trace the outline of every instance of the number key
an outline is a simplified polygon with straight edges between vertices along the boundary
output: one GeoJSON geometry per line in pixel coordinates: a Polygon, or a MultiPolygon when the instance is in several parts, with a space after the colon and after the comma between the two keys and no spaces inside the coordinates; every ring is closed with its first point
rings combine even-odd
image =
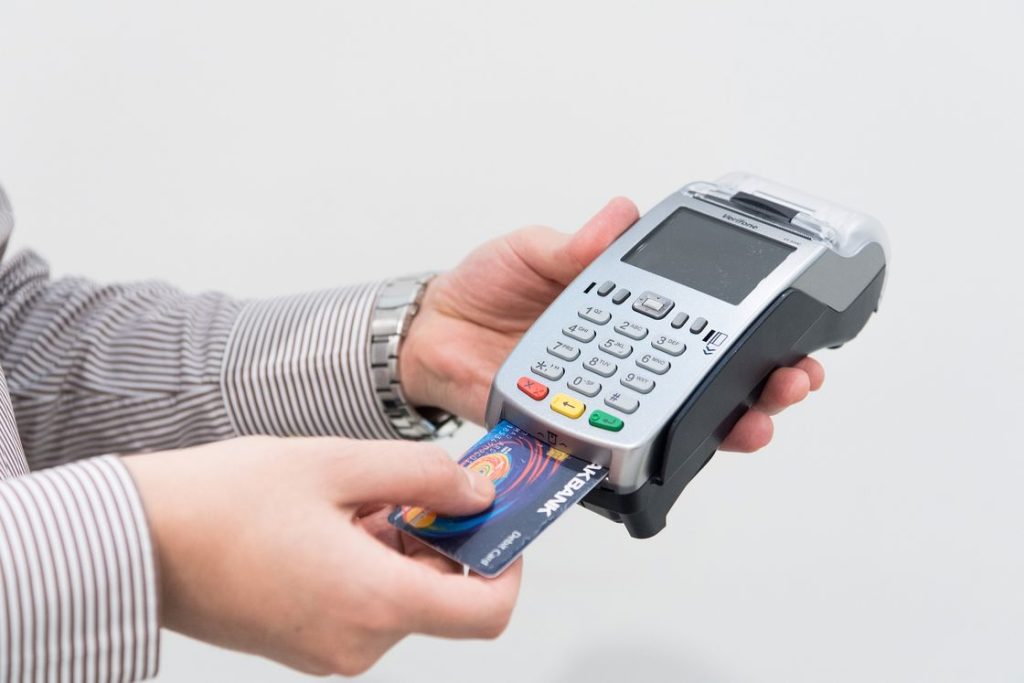
{"type": "Polygon", "coordinates": [[[559,341],[556,341],[547,347],[547,351],[551,354],[561,359],[568,361],[572,361],[579,357],[580,351],[576,346],[559,341]]]}
{"type": "Polygon", "coordinates": [[[588,370],[604,377],[611,377],[617,370],[616,364],[602,358],[596,356],[588,360],[583,366],[588,370]]]}
{"type": "Polygon", "coordinates": [[[601,390],[602,386],[600,383],[582,376],[577,376],[569,382],[569,386],[572,390],[589,397],[596,396],[601,390]]]}
{"type": "Polygon", "coordinates": [[[642,340],[648,333],[648,329],[636,323],[628,321],[622,321],[614,326],[615,331],[625,336],[635,340],[642,340]]]}
{"type": "Polygon", "coordinates": [[[586,306],[579,309],[578,313],[579,317],[599,325],[603,325],[610,321],[612,315],[599,307],[586,306]]]}
{"type": "Polygon", "coordinates": [[[670,367],[670,363],[666,360],[652,354],[645,354],[636,360],[636,364],[640,367],[660,375],[668,371],[670,367]]]}
{"type": "Polygon", "coordinates": [[[627,344],[617,340],[609,338],[600,344],[600,349],[605,352],[610,354],[618,358],[625,358],[629,356],[633,350],[631,346],[627,344]]]}
{"type": "Polygon", "coordinates": [[[652,346],[656,349],[660,350],[673,356],[680,356],[686,349],[686,345],[676,339],[662,335],[659,335],[652,340],[652,346]]]}
{"type": "Polygon", "coordinates": [[[625,386],[643,394],[649,393],[655,386],[655,382],[646,376],[630,372],[621,378],[620,383],[625,386]]]}
{"type": "Polygon", "coordinates": [[[581,342],[590,342],[595,338],[596,332],[590,327],[580,324],[572,324],[563,328],[562,332],[567,336],[581,342]]]}

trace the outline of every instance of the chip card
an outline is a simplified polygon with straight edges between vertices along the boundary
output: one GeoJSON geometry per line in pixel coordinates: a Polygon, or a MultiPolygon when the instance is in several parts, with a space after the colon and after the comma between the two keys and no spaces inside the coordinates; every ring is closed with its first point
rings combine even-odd
{"type": "Polygon", "coordinates": [[[458,460],[461,465],[486,476],[495,484],[496,496],[491,508],[476,515],[460,517],[445,517],[418,507],[398,507],[389,517],[390,523],[487,578],[497,576],[546,528],[602,481],[607,474],[606,468],[571,456],[542,442],[508,422],[502,421],[458,460]]]}

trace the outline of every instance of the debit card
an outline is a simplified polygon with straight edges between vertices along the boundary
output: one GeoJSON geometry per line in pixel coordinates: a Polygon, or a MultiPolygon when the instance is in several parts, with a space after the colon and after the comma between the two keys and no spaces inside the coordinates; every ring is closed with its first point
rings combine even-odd
{"type": "Polygon", "coordinates": [[[389,516],[390,523],[481,575],[493,577],[499,574],[546,528],[602,481],[607,474],[607,468],[573,457],[539,440],[506,421],[502,421],[459,459],[459,464],[486,476],[495,484],[496,494],[493,506],[478,514],[460,517],[446,517],[418,507],[398,507],[389,516]]]}

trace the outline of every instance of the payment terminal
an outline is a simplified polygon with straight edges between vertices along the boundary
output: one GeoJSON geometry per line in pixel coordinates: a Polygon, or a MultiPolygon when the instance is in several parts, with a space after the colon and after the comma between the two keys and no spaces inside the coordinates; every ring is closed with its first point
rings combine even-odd
{"type": "Polygon", "coordinates": [[[753,175],[734,173],[713,182],[694,182],[674,193],[645,214],[574,280],[526,333],[494,378],[486,414],[488,429],[505,420],[556,448],[609,469],[608,477],[582,501],[583,506],[622,524],[633,537],[652,537],[664,527],[667,513],[686,485],[702,469],[741,415],[756,399],[770,372],[821,348],[836,348],[856,336],[880,303],[888,257],[887,239],[879,222],[869,217],[753,175]]]}

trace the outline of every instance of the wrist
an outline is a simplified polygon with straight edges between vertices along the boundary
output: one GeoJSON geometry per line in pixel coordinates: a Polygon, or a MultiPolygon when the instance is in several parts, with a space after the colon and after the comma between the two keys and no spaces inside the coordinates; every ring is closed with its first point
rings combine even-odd
{"type": "Polygon", "coordinates": [[[429,375],[430,364],[424,358],[424,348],[419,342],[423,337],[418,333],[424,326],[424,319],[428,314],[421,305],[420,310],[413,319],[399,350],[399,360],[398,365],[399,383],[408,402],[414,407],[438,405],[438,401],[430,390],[432,384],[436,384],[437,378],[432,381],[429,375]]]}
{"type": "Polygon", "coordinates": [[[421,439],[449,434],[461,424],[459,419],[443,410],[441,402],[433,400],[438,396],[438,383],[424,358],[431,345],[423,342],[431,335],[422,331],[430,326],[429,320],[431,313],[427,297],[432,274],[391,280],[382,288],[375,306],[372,328],[370,359],[377,393],[385,413],[398,434],[408,439],[421,439]]]}

